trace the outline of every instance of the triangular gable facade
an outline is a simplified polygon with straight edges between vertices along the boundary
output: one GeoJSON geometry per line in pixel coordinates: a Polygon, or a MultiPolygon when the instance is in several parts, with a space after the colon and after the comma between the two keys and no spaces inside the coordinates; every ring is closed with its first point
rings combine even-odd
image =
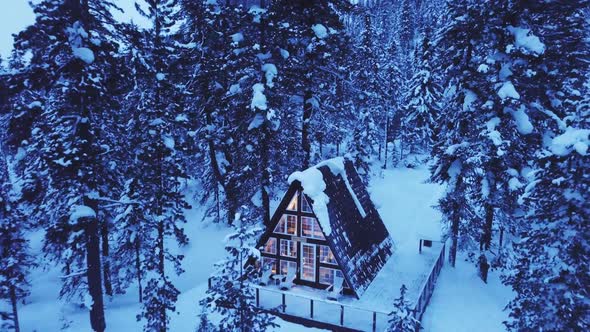
{"type": "Polygon", "coordinates": [[[353,166],[348,160],[342,163],[346,171],[347,180],[340,175],[335,174],[326,166],[316,166],[323,176],[326,187],[324,191],[330,200],[327,206],[330,230],[326,233],[313,210],[314,202],[307,194],[301,182],[297,180],[292,181],[257,245],[261,248],[262,264],[270,266],[275,274],[286,274],[289,269],[297,269],[295,283],[323,289],[334,283],[335,277],[345,278],[345,290],[359,297],[363,293],[385,263],[391,254],[392,244],[390,237],[353,166]]]}

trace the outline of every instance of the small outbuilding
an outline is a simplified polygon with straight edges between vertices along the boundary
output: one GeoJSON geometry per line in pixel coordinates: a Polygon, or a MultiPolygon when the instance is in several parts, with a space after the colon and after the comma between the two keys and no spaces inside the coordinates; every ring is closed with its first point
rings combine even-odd
{"type": "Polygon", "coordinates": [[[372,282],[392,254],[393,250],[393,243],[384,224],[352,162],[346,158],[338,157],[320,163],[303,171],[294,173],[288,178],[289,187],[268,224],[258,243],[261,253],[261,266],[264,271],[270,271],[274,280],[279,280],[281,276],[291,276],[293,284],[325,289],[340,283],[344,292],[360,297],[372,282]]]}

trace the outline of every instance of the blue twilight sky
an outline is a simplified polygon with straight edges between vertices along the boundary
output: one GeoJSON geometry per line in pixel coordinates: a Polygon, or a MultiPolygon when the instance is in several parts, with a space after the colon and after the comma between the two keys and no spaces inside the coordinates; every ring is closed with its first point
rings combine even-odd
{"type": "Polygon", "coordinates": [[[9,56],[12,49],[13,38],[12,34],[17,33],[34,22],[34,15],[32,10],[29,5],[27,0],[0,0],[0,55],[5,59],[9,56]]]}
{"type": "MultiPolygon", "coordinates": [[[[35,19],[34,14],[29,4],[29,0],[0,0],[0,55],[5,59],[9,57],[12,49],[13,38],[12,35],[19,32],[29,25],[33,24],[35,19]]],[[[113,2],[124,10],[124,13],[115,12],[115,16],[118,20],[125,21],[134,20],[137,24],[145,26],[147,21],[136,12],[134,5],[134,0],[114,0],[113,2]]]]}

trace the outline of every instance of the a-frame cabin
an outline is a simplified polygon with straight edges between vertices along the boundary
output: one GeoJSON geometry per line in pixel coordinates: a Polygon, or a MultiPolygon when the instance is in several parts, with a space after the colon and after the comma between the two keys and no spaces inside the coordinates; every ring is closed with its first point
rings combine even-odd
{"type": "Polygon", "coordinates": [[[335,277],[345,278],[344,292],[360,297],[392,254],[393,246],[392,240],[351,161],[344,158],[339,157],[321,163],[304,171],[293,173],[289,178],[289,187],[258,243],[260,249],[263,268],[271,268],[273,274],[286,275],[289,270],[296,269],[295,284],[303,285],[323,289],[334,283],[335,277]]]}

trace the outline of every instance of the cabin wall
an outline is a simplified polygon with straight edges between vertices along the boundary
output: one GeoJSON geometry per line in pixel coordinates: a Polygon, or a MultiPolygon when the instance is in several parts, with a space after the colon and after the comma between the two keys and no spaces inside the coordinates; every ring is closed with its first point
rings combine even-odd
{"type": "MultiPolygon", "coordinates": [[[[294,192],[297,194],[297,211],[287,209],[294,193],[286,192],[289,197],[285,197],[286,204],[281,204],[277,210],[277,215],[272,217],[275,222],[272,222],[266,226],[270,227],[267,237],[266,235],[260,245],[264,248],[270,237],[276,239],[276,250],[274,254],[268,253],[261,251],[262,257],[275,259],[275,271],[280,274],[281,261],[295,262],[297,265],[297,271],[296,278],[294,282],[296,284],[308,286],[320,289],[325,289],[331,284],[320,282],[320,268],[327,268],[339,271],[341,270],[337,263],[326,263],[320,262],[320,256],[321,246],[331,247],[325,239],[311,238],[303,235],[302,222],[302,217],[314,218],[317,224],[317,219],[313,212],[305,212],[302,210],[303,202],[303,197],[300,190],[294,192]],[[315,249],[314,255],[315,259],[315,277],[313,281],[302,278],[303,269],[302,264],[303,244],[313,244],[315,249]],[[279,224],[283,215],[291,215],[295,216],[297,221],[296,234],[284,234],[274,232],[275,227],[279,224]],[[281,239],[295,242],[297,247],[297,253],[296,257],[291,257],[281,256],[281,239]]],[[[345,293],[353,293],[347,286],[345,281],[345,293]]]]}

